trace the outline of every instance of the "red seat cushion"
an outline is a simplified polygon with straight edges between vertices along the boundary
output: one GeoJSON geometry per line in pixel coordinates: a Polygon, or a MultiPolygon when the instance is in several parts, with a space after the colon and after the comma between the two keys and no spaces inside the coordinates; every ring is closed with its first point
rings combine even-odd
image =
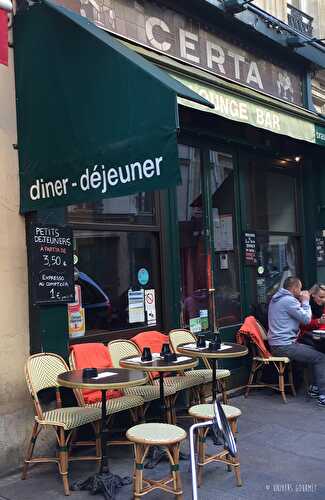
{"type": "MultiPolygon", "coordinates": [[[[131,340],[138,345],[142,352],[144,347],[150,347],[152,353],[160,353],[162,349],[163,343],[169,343],[169,338],[168,336],[157,331],[145,331],[147,332],[142,332],[133,337],[131,340]]],[[[151,372],[150,374],[152,378],[156,378],[159,376],[159,372],[151,372]]],[[[165,373],[164,376],[170,375],[165,373]]]]}
{"type": "MultiPolygon", "coordinates": [[[[75,367],[76,369],[91,368],[112,368],[113,366],[109,352],[105,345],[101,343],[86,343],[82,344],[77,344],[70,346],[74,356],[75,367]]],[[[88,404],[95,403],[101,401],[101,391],[97,390],[83,389],[82,391],[85,403],[88,404]]],[[[119,390],[107,390],[107,399],[119,397],[123,395],[119,390]]]]}

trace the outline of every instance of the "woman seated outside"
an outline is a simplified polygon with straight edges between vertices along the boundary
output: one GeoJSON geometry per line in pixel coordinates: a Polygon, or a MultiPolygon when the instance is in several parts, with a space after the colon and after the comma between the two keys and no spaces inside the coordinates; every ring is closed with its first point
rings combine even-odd
{"type": "MultiPolygon", "coordinates": [[[[306,325],[300,325],[300,333],[298,338],[298,342],[310,345],[319,351],[325,353],[325,285],[318,284],[314,284],[310,291],[310,304],[312,312],[312,320],[306,325]],[[312,330],[324,330],[324,337],[319,340],[314,340],[312,334],[312,330]]],[[[318,397],[318,387],[312,384],[309,388],[309,394],[314,397],[318,397]]]]}
{"type": "Polygon", "coordinates": [[[317,341],[313,341],[312,332],[314,330],[325,330],[325,285],[315,284],[310,290],[310,303],[312,314],[312,318],[310,322],[306,325],[300,325],[300,334],[298,340],[303,343],[317,347],[318,345],[317,341]]]}

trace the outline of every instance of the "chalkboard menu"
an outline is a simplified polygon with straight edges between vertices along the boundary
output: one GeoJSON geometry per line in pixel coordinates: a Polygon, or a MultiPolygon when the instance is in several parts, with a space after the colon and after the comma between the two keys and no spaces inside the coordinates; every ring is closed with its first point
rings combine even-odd
{"type": "Polygon", "coordinates": [[[31,285],[32,298],[33,304],[53,304],[74,302],[74,277],[73,254],[73,236],[71,228],[53,225],[31,224],[29,231],[29,241],[31,285]]]}
{"type": "Polygon", "coordinates": [[[319,266],[324,266],[325,264],[325,239],[321,232],[317,233],[315,237],[316,257],[316,264],[319,266]]]}
{"type": "Polygon", "coordinates": [[[252,232],[245,232],[244,235],[243,239],[244,251],[244,264],[246,265],[250,265],[254,266],[257,265],[256,244],[256,234],[252,232]]]}

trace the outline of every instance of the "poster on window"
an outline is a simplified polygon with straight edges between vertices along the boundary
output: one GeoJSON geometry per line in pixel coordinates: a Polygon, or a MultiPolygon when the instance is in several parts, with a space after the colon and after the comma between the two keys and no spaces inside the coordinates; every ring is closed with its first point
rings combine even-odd
{"type": "Polygon", "coordinates": [[[256,238],[256,233],[250,232],[245,232],[243,236],[243,243],[244,247],[243,251],[244,257],[244,263],[245,265],[249,265],[256,266],[257,264],[257,259],[256,238]]]}
{"type": "Polygon", "coordinates": [[[233,222],[231,214],[223,214],[215,218],[213,222],[214,230],[214,237],[215,251],[220,252],[232,251],[234,249],[233,236],[233,222]]]}
{"type": "Polygon", "coordinates": [[[317,266],[324,266],[325,264],[325,239],[323,233],[325,232],[323,231],[316,233],[315,238],[316,259],[316,262],[317,266]]]}
{"type": "Polygon", "coordinates": [[[129,319],[129,323],[143,323],[145,320],[145,316],[144,293],[144,289],[134,291],[130,289],[128,292],[128,305],[129,319]]]}

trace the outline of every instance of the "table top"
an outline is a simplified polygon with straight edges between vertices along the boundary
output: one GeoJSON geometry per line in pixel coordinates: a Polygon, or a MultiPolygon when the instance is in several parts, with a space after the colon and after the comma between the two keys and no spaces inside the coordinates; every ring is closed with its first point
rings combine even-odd
{"type": "Polygon", "coordinates": [[[147,376],[145,376],[136,370],[131,371],[119,368],[105,368],[103,369],[98,369],[99,378],[93,378],[85,379],[82,374],[83,370],[73,370],[60,374],[57,378],[58,383],[62,386],[72,388],[101,390],[110,389],[115,389],[135,386],[147,383],[147,376]]]}
{"type": "Polygon", "coordinates": [[[158,371],[162,372],[181,371],[186,369],[193,368],[198,365],[198,361],[191,358],[184,360],[184,356],[177,356],[177,361],[173,362],[165,362],[163,358],[160,357],[156,358],[149,362],[141,362],[139,358],[140,357],[130,356],[120,360],[120,366],[125,368],[132,369],[140,369],[143,371],[158,371]]]}
{"type": "Polygon", "coordinates": [[[178,346],[177,349],[181,354],[185,354],[192,357],[211,358],[222,359],[240,357],[244,356],[248,354],[248,348],[245,346],[239,344],[227,342],[223,342],[221,346],[227,346],[228,348],[223,350],[223,349],[216,351],[209,351],[208,348],[197,348],[195,343],[191,344],[193,347],[189,348],[184,347],[191,345],[187,342],[178,346]]]}

